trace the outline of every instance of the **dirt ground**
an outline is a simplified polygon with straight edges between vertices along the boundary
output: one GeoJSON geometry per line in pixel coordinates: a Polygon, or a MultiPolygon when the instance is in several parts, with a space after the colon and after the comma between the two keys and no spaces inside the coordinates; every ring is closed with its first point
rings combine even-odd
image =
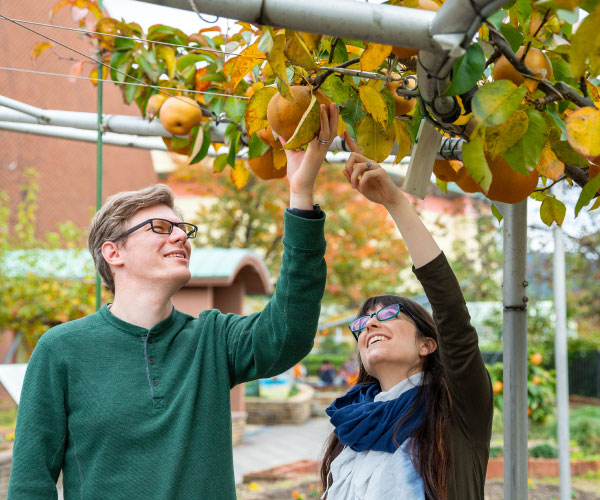
{"type": "MultiPolygon", "coordinates": [[[[297,480],[287,480],[274,483],[263,482],[256,483],[252,486],[245,484],[238,489],[238,500],[284,500],[303,499],[307,500],[320,497],[320,492],[316,488],[317,482],[306,478],[297,480]]],[[[528,500],[551,500],[559,498],[559,486],[555,484],[549,484],[533,480],[528,493],[528,500]]],[[[577,483],[573,489],[574,496],[572,498],[576,500],[600,500],[600,494],[595,493],[598,489],[598,480],[590,483],[584,481],[578,489],[577,483]]],[[[504,500],[503,485],[502,481],[488,481],[485,486],[485,500],[504,500]]]]}

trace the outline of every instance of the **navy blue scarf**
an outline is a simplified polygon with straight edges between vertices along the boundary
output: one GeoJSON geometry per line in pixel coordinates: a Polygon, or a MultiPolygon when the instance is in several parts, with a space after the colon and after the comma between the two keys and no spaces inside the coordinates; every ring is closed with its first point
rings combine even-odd
{"type": "Polygon", "coordinates": [[[368,385],[357,385],[351,389],[343,396],[336,399],[326,410],[340,443],[358,452],[372,450],[394,453],[400,444],[404,442],[421,423],[425,412],[425,407],[419,408],[411,417],[407,419],[399,429],[394,440],[394,432],[397,422],[408,413],[416,397],[419,387],[414,387],[404,392],[398,398],[387,401],[374,401],[374,397],[381,392],[380,384],[376,383],[368,385]]]}

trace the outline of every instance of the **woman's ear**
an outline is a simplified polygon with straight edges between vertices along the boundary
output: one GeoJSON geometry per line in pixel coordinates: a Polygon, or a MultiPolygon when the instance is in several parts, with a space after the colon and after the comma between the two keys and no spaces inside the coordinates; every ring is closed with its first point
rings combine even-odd
{"type": "Polygon", "coordinates": [[[109,265],[114,266],[119,266],[123,265],[123,262],[121,254],[121,250],[117,243],[110,241],[105,241],[102,246],[102,254],[105,260],[109,265]]]}
{"type": "Polygon", "coordinates": [[[426,337],[420,341],[421,345],[419,351],[419,355],[424,357],[434,352],[437,348],[437,342],[432,337],[426,337]]]}

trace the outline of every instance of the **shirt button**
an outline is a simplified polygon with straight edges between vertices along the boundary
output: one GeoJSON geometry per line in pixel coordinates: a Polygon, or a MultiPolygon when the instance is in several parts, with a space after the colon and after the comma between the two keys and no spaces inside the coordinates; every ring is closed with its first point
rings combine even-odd
{"type": "Polygon", "coordinates": [[[150,358],[149,361],[152,366],[153,364],[154,366],[155,362],[154,358],[150,358]]]}
{"type": "Polygon", "coordinates": [[[155,379],[154,381],[153,379],[153,385],[156,386],[159,384],[159,381],[155,379]]]}

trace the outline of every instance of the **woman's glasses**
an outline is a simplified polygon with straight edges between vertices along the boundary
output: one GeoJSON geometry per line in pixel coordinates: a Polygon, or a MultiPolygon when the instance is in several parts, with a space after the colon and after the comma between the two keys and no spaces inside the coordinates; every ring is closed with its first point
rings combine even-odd
{"type": "Polygon", "coordinates": [[[153,218],[144,221],[122,233],[111,241],[115,241],[125,236],[126,236],[148,224],[150,224],[151,229],[154,233],[161,234],[171,234],[173,230],[174,226],[176,226],[186,233],[187,238],[192,239],[197,236],[198,228],[196,225],[184,222],[173,222],[165,219],[153,218]]]}
{"type": "Polygon", "coordinates": [[[373,313],[364,315],[357,318],[350,323],[349,327],[353,335],[357,341],[360,333],[366,326],[369,320],[374,316],[380,321],[386,321],[397,317],[402,311],[406,314],[417,324],[415,317],[401,304],[393,304],[388,306],[384,307],[373,313]]]}

